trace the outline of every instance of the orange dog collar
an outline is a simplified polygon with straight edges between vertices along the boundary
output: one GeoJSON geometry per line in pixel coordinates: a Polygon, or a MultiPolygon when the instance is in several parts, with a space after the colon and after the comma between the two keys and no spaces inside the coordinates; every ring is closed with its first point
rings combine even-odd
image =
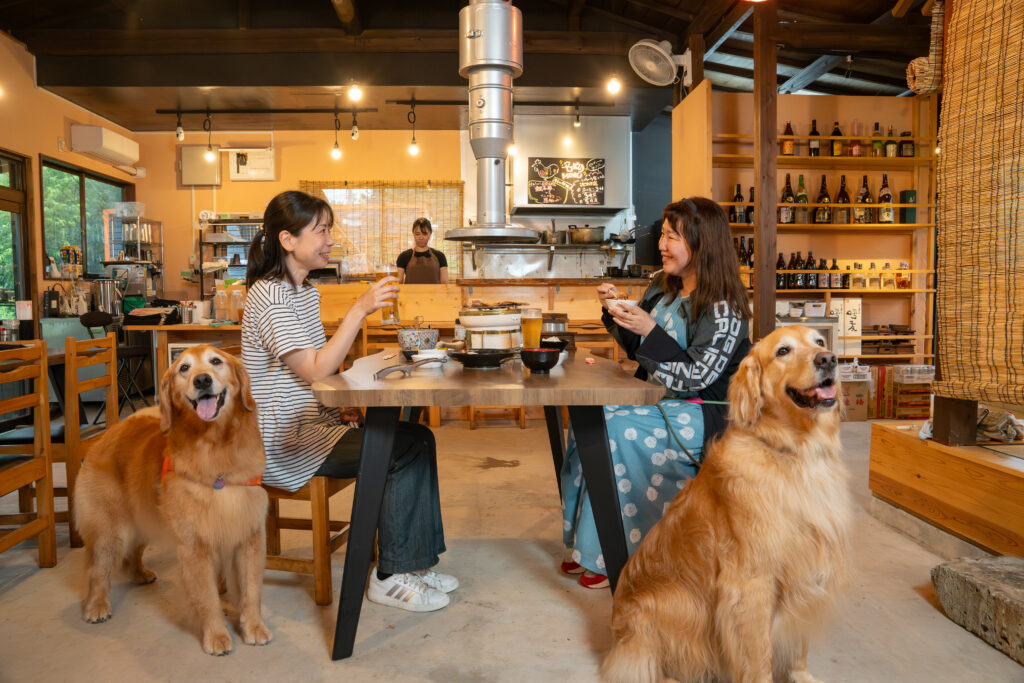
{"type": "MultiPolygon", "coordinates": [[[[160,482],[163,486],[167,473],[174,473],[169,456],[165,456],[161,469],[160,482]]],[[[227,485],[223,478],[225,474],[220,474],[213,484],[213,488],[218,489],[222,489],[227,485]]],[[[245,482],[244,486],[260,486],[262,483],[262,474],[245,482]]]]}

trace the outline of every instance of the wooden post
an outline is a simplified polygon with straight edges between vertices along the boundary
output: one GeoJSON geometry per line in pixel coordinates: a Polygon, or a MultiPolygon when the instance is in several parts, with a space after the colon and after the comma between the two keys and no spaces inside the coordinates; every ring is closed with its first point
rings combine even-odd
{"type": "Polygon", "coordinates": [[[705,43],[703,35],[699,34],[690,34],[687,47],[691,50],[692,72],[692,80],[691,89],[699,85],[704,78],[704,61],[705,43]]]}
{"type": "Polygon", "coordinates": [[[775,328],[775,288],[774,255],[776,251],[776,206],[777,184],[776,178],[777,134],[777,49],[771,34],[776,24],[776,0],[769,0],[756,6],[754,13],[754,171],[756,192],[754,233],[756,240],[753,271],[754,301],[754,339],[761,339],[775,328]]]}

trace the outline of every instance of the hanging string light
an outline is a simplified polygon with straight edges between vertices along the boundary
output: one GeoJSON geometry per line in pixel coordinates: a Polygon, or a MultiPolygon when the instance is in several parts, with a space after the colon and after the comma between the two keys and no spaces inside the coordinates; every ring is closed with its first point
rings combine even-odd
{"type": "Polygon", "coordinates": [[[416,121],[415,106],[415,102],[412,102],[410,111],[407,115],[407,119],[411,125],[412,129],[412,139],[408,151],[410,155],[414,156],[418,155],[419,151],[415,136],[415,125],[416,121]]]}
{"type": "Polygon", "coordinates": [[[204,156],[205,161],[211,163],[215,161],[216,155],[212,146],[212,120],[210,115],[208,112],[205,119],[204,118],[203,128],[208,134],[208,146],[204,156]]]}
{"type": "Polygon", "coordinates": [[[359,136],[359,130],[357,124],[356,113],[357,112],[353,111],[352,116],[352,121],[351,136],[352,140],[358,140],[359,136]]]}
{"type": "Polygon", "coordinates": [[[338,135],[341,125],[336,111],[334,117],[334,144],[330,154],[332,158],[336,160],[341,158],[342,154],[339,146],[338,135]]]}
{"type": "Polygon", "coordinates": [[[581,122],[579,106],[579,100],[577,100],[575,104],[575,117],[573,123],[573,127],[577,128],[581,127],[581,122]]]}

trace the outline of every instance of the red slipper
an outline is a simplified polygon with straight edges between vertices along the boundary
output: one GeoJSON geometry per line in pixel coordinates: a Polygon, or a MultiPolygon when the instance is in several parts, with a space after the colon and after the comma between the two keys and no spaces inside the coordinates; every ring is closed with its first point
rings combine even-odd
{"type": "Polygon", "coordinates": [[[581,574],[578,581],[581,586],[590,589],[601,589],[609,587],[609,582],[607,577],[588,570],[581,574]]]}
{"type": "Polygon", "coordinates": [[[580,574],[584,572],[585,568],[575,562],[570,560],[566,560],[561,563],[560,568],[560,572],[570,575],[580,574]]]}

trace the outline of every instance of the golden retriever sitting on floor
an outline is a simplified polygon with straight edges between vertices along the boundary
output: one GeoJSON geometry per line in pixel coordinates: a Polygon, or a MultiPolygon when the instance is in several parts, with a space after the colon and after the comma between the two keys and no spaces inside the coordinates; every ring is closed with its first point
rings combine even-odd
{"type": "Polygon", "coordinates": [[[157,577],[143,566],[142,558],[148,539],[161,528],[168,529],[176,542],[184,591],[200,622],[202,647],[208,654],[223,655],[233,647],[218,595],[217,574],[237,579],[240,617],[239,630],[245,644],[266,645],[273,637],[261,617],[261,592],[265,558],[265,519],[269,499],[259,483],[266,463],[248,375],[238,360],[208,345],[189,348],[165,372],[159,386],[159,407],[141,411],[117,424],[89,451],[76,484],[76,522],[87,548],[88,586],[82,617],[92,624],[111,618],[110,572],[125,564],[137,583],[150,583],[157,577]]]}
{"type": "Polygon", "coordinates": [[[730,424],[720,439],[710,447],[698,475],[682,490],[624,567],[615,593],[612,621],[614,645],[601,667],[607,681],[635,682],[664,680],[776,683],[810,683],[817,680],[806,671],[808,640],[830,610],[846,577],[848,532],[852,511],[839,435],[837,362],[818,332],[802,325],[777,329],[753,347],[729,385],[730,424]]]}

